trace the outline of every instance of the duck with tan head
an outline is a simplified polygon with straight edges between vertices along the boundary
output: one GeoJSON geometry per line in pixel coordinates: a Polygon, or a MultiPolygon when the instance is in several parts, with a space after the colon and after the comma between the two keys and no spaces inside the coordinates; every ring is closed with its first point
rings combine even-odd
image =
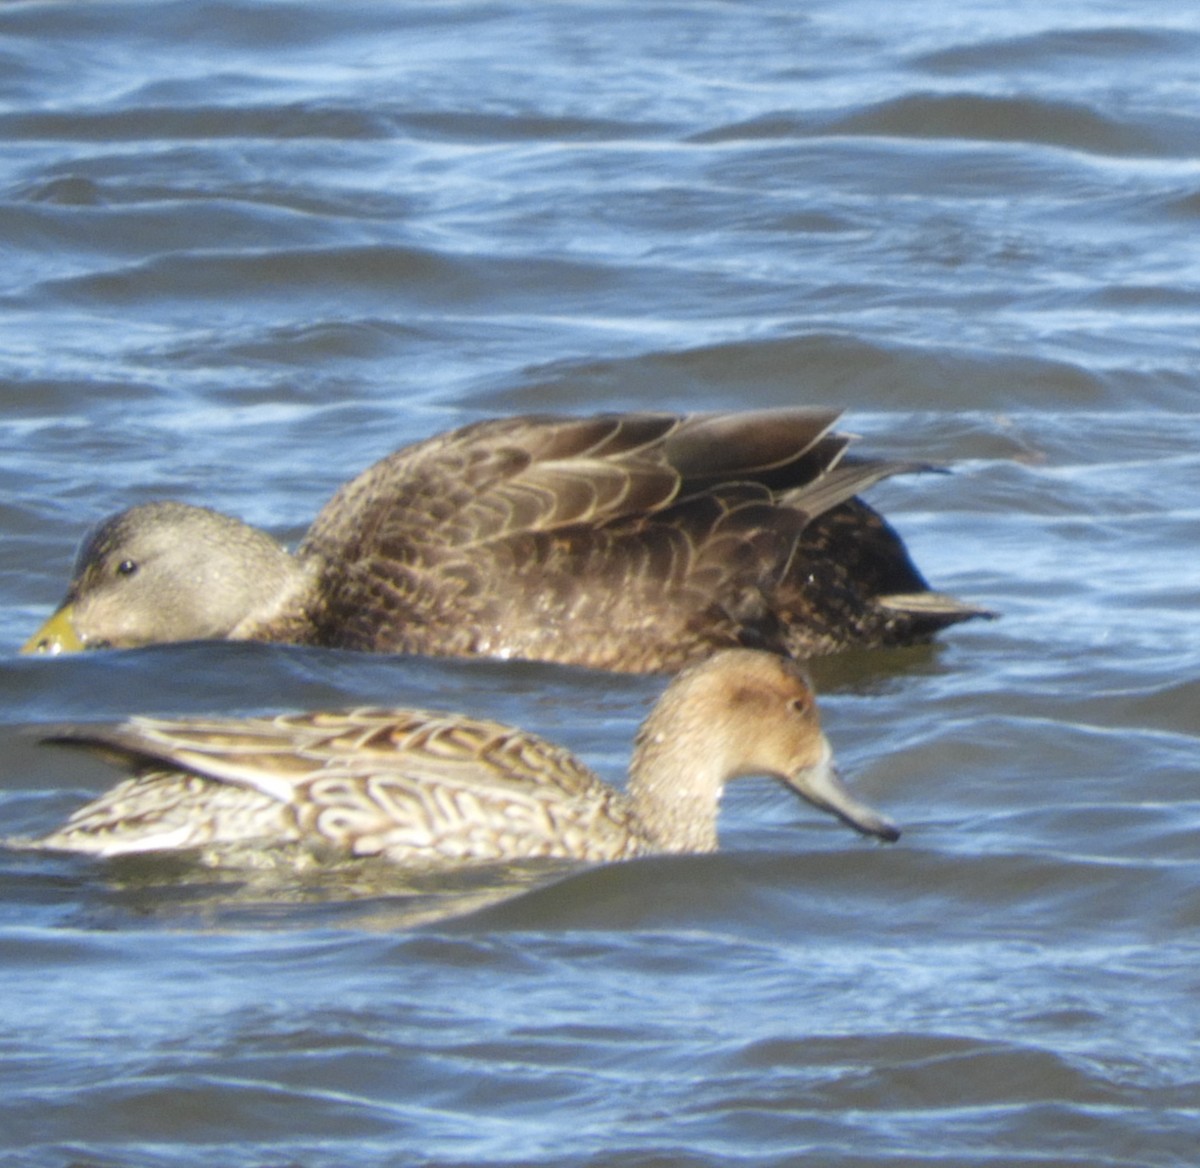
{"type": "Polygon", "coordinates": [[[718,806],[725,784],[742,775],[765,774],[863,834],[893,842],[900,833],[890,821],[853,797],[838,775],[806,675],[797,664],[760,651],[727,650],[693,665],[675,677],[638,732],[626,794],[608,785],[569,752],[538,737],[501,724],[462,716],[409,710],[364,710],[241,719],[134,719],[114,727],[63,727],[49,739],[93,748],[133,769],[133,776],[75,813],[59,828],[35,840],[9,841],[9,846],[109,856],[188,849],[213,862],[275,848],[382,858],[402,865],[439,866],[541,857],[610,861],[659,852],[702,852],[716,849],[718,806]]]}

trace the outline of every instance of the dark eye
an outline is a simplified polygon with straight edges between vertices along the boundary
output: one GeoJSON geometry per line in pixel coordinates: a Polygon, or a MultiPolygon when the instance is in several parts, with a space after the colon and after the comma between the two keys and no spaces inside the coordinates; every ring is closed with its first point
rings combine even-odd
{"type": "Polygon", "coordinates": [[[792,710],[796,713],[802,715],[808,714],[812,705],[811,700],[807,697],[799,697],[794,699],[789,703],[792,710]]]}
{"type": "Polygon", "coordinates": [[[130,559],[122,560],[117,566],[116,571],[118,575],[128,577],[136,574],[139,570],[139,566],[137,562],[130,559]]]}

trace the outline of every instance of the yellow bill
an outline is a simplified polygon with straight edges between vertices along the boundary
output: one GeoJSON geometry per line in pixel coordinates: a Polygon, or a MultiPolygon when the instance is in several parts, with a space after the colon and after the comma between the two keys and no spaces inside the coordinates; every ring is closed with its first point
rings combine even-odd
{"type": "Polygon", "coordinates": [[[69,603],[57,610],[22,647],[20,653],[25,654],[41,653],[53,655],[81,651],[86,647],[76,631],[73,622],[73,608],[69,603]]]}

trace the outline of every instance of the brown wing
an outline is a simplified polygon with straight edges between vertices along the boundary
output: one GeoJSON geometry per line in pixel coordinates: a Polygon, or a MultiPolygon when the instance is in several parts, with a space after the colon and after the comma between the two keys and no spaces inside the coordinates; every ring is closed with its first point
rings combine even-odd
{"type": "MultiPolygon", "coordinates": [[[[691,416],[632,414],[580,419],[547,416],[481,422],[394,453],[345,486],[318,516],[301,551],[324,562],[324,611],[313,614],[320,642],[347,647],[591,660],[578,652],[604,626],[613,641],[664,609],[666,625],[694,623],[713,598],[697,593],[713,572],[694,576],[708,537],[718,525],[728,546],[748,504],[769,505],[772,490],[810,482],[841,455],[846,439],[827,433],[837,414],[829,410],[791,410],[738,415],[691,416]],[[636,620],[622,610],[642,609],[636,620]]],[[[772,519],[754,514],[753,556],[780,564],[801,522],[783,511],[772,519]]]]}
{"type": "Polygon", "coordinates": [[[278,802],[290,802],[299,786],[326,768],[347,766],[362,774],[396,770],[461,781],[555,784],[564,794],[577,795],[601,782],[568,751],[539,737],[501,723],[459,715],[409,709],[363,708],[340,712],[316,712],[249,718],[169,718],[137,717],[115,725],[70,724],[49,728],[43,742],[89,747],[119,765],[141,769],[166,767],[253,789],[278,802]]]}
{"type": "Polygon", "coordinates": [[[536,416],[481,422],[396,452],[345,486],[319,515],[301,551],[324,565],[319,605],[310,613],[317,643],[356,649],[537,658],[629,671],[670,670],[715,647],[746,644],[804,656],[859,643],[901,642],[914,627],[902,606],[881,607],[880,597],[928,592],[893,530],[864,505],[846,500],[884,476],[919,468],[911,463],[842,459],[849,439],[831,431],[837,411],[799,408],[745,413],[684,416],[646,413],[575,418],[536,416]],[[805,532],[820,515],[832,526],[808,539],[805,532]],[[844,565],[824,558],[852,544],[844,565]]]}
{"type": "Polygon", "coordinates": [[[474,861],[545,855],[616,858],[640,847],[627,802],[566,750],[533,735],[494,722],[411,710],[361,710],[246,719],[137,719],[115,726],[57,727],[48,740],[92,748],[138,774],[75,814],[62,829],[44,838],[42,846],[106,854],[262,840],[266,844],[325,844],[351,855],[383,855],[400,862],[474,861]]]}
{"type": "Polygon", "coordinates": [[[301,549],[332,557],[376,546],[405,547],[415,556],[452,547],[480,546],[513,534],[555,530],[581,524],[597,527],[620,518],[661,510],[680,498],[725,482],[754,482],[780,489],[810,482],[838,459],[848,440],[826,434],[838,415],[834,410],[798,409],[723,415],[620,414],[581,419],[548,415],[497,419],[474,424],[400,450],[382,460],[340,489],[316,518],[301,549]]]}

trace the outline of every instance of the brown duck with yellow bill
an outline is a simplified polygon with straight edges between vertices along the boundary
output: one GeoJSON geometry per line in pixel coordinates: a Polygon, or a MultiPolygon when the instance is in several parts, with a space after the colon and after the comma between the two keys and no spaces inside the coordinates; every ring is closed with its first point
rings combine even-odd
{"type": "Polygon", "coordinates": [[[801,658],[854,646],[902,645],[926,639],[947,625],[987,613],[929,588],[889,524],[853,495],[889,475],[923,468],[913,463],[843,458],[849,438],[832,431],[836,410],[800,409],[687,416],[641,413],[578,418],[533,415],[481,422],[401,449],[346,484],[321,511],[294,556],[264,532],[208,509],[168,501],[138,505],[103,522],[85,538],[61,609],[28,642],[24,651],[49,652],[211,638],[256,639],[388,652],[540,659],[625,671],[668,671],[720,647],[757,647],[801,658]]]}

